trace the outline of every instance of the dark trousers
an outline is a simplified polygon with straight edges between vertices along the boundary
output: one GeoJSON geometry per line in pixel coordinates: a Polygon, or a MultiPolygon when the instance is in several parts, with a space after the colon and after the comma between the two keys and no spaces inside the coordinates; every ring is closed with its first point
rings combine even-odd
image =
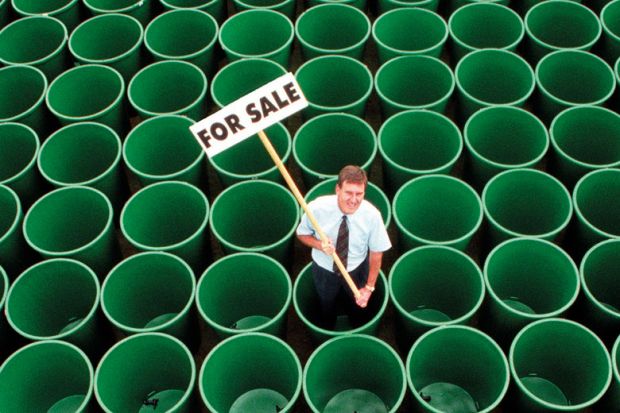
{"type": "MultiPolygon", "coordinates": [[[[355,303],[355,299],[349,286],[344,279],[340,272],[334,272],[323,268],[314,262],[312,264],[312,271],[315,288],[319,298],[320,308],[320,326],[327,329],[331,329],[335,326],[338,313],[343,309],[348,316],[353,325],[361,325],[366,317],[366,312],[355,303]]],[[[368,255],[365,260],[356,268],[348,273],[358,288],[362,288],[366,284],[369,271],[368,255]]]]}

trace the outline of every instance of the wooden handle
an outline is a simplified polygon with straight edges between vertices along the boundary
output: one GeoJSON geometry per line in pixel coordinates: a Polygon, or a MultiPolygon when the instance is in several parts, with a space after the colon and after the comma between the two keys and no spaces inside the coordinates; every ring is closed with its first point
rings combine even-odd
{"type": "MultiPolygon", "coordinates": [[[[317,231],[322,242],[326,243],[328,239],[324,232],[323,232],[296,185],[292,178],[288,172],[264,131],[259,131],[258,135],[269,154],[284,178],[288,186],[308,217],[315,230],[317,231]]],[[[337,267],[340,271],[346,282],[352,291],[355,298],[359,298],[361,295],[357,287],[336,253],[337,252],[333,252],[332,257],[337,267]]]]}

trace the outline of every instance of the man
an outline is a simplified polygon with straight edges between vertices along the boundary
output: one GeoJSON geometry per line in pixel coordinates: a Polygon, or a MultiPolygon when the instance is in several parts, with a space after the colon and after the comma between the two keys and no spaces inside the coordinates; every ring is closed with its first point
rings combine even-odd
{"type": "Polygon", "coordinates": [[[360,308],[365,308],[374,290],[381,266],[383,253],[392,246],[379,210],[364,199],[367,182],[366,173],[360,167],[348,165],[339,172],[335,195],[322,196],[310,202],[308,206],[320,227],[329,239],[324,244],[305,213],[297,229],[297,238],[305,245],[312,248],[312,270],[315,287],[320,301],[323,327],[332,328],[336,322],[336,307],[339,301],[348,306],[349,315],[354,318],[360,316],[360,308]],[[361,293],[355,300],[351,290],[331,258],[335,250],[361,293]],[[354,301],[359,308],[355,308],[354,301]]]}

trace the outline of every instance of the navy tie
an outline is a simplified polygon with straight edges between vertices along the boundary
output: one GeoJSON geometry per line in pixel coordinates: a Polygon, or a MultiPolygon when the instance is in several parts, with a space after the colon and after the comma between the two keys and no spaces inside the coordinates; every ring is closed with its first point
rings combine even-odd
{"type": "MultiPolygon", "coordinates": [[[[343,265],[346,269],[347,263],[348,252],[349,246],[349,232],[346,215],[343,215],[339,228],[338,232],[336,245],[335,250],[343,265]]],[[[339,269],[334,262],[333,271],[339,273],[339,269]]]]}

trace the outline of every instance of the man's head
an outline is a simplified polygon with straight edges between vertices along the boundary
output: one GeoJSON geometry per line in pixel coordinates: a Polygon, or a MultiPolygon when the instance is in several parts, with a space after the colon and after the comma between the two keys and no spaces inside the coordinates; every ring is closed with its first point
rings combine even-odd
{"type": "Polygon", "coordinates": [[[348,165],[341,170],[338,176],[338,181],[336,185],[336,192],[338,204],[341,211],[346,214],[353,214],[359,207],[364,197],[367,184],[367,177],[364,170],[357,166],[348,165]]]}

